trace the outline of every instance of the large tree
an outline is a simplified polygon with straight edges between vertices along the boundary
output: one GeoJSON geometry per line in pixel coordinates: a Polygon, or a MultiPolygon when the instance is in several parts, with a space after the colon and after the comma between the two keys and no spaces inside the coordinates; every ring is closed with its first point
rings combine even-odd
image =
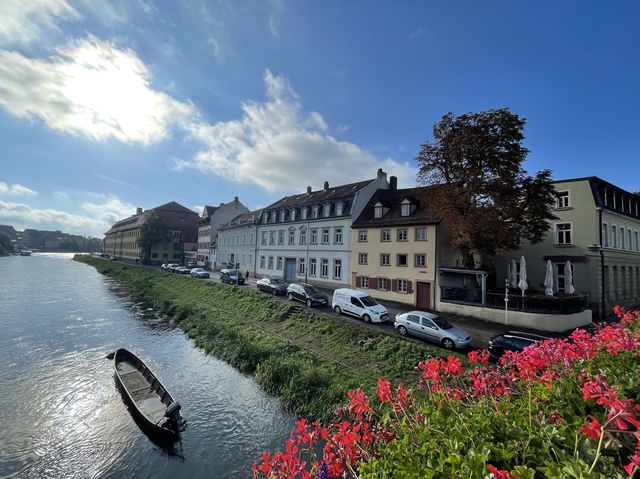
{"type": "Polygon", "coordinates": [[[162,219],[157,214],[150,212],[146,214],[145,221],[141,227],[141,232],[137,242],[143,250],[143,256],[142,261],[146,263],[150,260],[151,252],[152,247],[157,244],[163,242],[172,240],[172,235],[169,229],[162,219]]]}
{"type": "Polygon", "coordinates": [[[0,232],[0,255],[6,255],[12,252],[12,244],[10,236],[3,232],[0,232]]]}
{"type": "Polygon", "coordinates": [[[553,212],[555,192],[551,182],[551,172],[545,169],[530,177],[523,167],[528,151],[522,144],[524,138],[523,131],[526,120],[504,108],[457,116],[452,113],[445,114],[433,128],[433,141],[424,143],[417,158],[419,167],[418,180],[421,184],[435,186],[429,189],[429,202],[440,215],[450,233],[453,246],[462,252],[466,267],[474,267],[474,253],[493,256],[518,247],[523,238],[535,243],[543,239],[549,227],[549,221],[555,219],[553,212]]]}

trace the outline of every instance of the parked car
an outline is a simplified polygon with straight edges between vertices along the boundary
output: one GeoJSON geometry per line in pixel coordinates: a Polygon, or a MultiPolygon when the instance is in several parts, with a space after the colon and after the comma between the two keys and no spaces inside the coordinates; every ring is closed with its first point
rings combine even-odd
{"type": "Polygon", "coordinates": [[[326,305],[328,304],[328,299],[326,295],[322,293],[313,285],[305,283],[292,283],[287,288],[287,295],[289,300],[297,300],[306,303],[308,307],[326,305]]]}
{"type": "Polygon", "coordinates": [[[179,266],[172,271],[178,274],[188,274],[190,273],[190,269],[184,266],[179,266]]]}
{"type": "Polygon", "coordinates": [[[220,282],[230,284],[235,284],[240,285],[244,284],[245,280],[243,275],[236,269],[221,269],[220,282]]]}
{"type": "Polygon", "coordinates": [[[454,326],[444,319],[435,314],[421,311],[410,311],[412,312],[396,315],[394,326],[403,337],[408,334],[415,335],[442,345],[446,349],[460,348],[460,349],[468,347],[471,342],[471,338],[468,332],[454,326]]]}
{"type": "Polygon", "coordinates": [[[491,357],[497,359],[503,355],[507,351],[513,351],[518,352],[522,351],[527,347],[550,338],[545,336],[531,333],[514,331],[508,331],[506,332],[497,334],[491,337],[488,343],[488,350],[491,357]]]}
{"type": "Polygon", "coordinates": [[[175,268],[176,269],[181,266],[180,265],[176,263],[170,263],[166,265],[165,271],[170,272],[175,272],[175,268]]]}
{"type": "Polygon", "coordinates": [[[192,277],[201,278],[210,278],[210,273],[202,268],[195,268],[191,269],[190,274],[192,277]]]}
{"type": "Polygon", "coordinates": [[[364,292],[345,288],[335,289],[332,299],[332,307],[337,314],[349,314],[360,318],[367,323],[372,322],[383,322],[387,320],[389,316],[387,309],[378,303],[370,296],[364,292]]]}
{"type": "Polygon", "coordinates": [[[166,271],[168,266],[168,264],[162,264],[160,267],[160,268],[162,271],[166,271]]]}
{"type": "Polygon", "coordinates": [[[256,284],[258,290],[267,292],[273,294],[274,296],[279,295],[287,295],[287,284],[283,280],[267,278],[263,278],[258,280],[256,284]]]}

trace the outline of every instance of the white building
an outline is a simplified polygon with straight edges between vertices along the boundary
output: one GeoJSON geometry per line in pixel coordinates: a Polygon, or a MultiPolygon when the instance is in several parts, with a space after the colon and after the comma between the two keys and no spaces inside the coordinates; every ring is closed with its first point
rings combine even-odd
{"type": "Polygon", "coordinates": [[[220,226],[218,230],[217,253],[217,258],[220,264],[228,264],[238,268],[243,273],[250,272],[251,276],[254,276],[256,271],[256,249],[257,227],[260,216],[260,210],[252,212],[244,213],[238,216],[225,225],[220,226]]]}
{"type": "Polygon", "coordinates": [[[208,265],[210,269],[215,269],[217,265],[216,254],[218,234],[218,230],[220,226],[227,223],[239,215],[249,211],[239,200],[237,195],[232,202],[226,203],[222,203],[218,206],[205,206],[198,222],[198,250],[197,263],[200,267],[208,265]]]}
{"type": "Polygon", "coordinates": [[[262,210],[257,232],[257,276],[264,276],[282,278],[288,281],[303,281],[329,286],[347,286],[351,284],[350,260],[351,251],[350,229],[353,219],[357,218],[373,194],[379,189],[389,189],[386,173],[379,169],[376,178],[355,183],[330,188],[326,181],[322,190],[314,191],[309,186],[305,193],[285,197],[262,210]]]}

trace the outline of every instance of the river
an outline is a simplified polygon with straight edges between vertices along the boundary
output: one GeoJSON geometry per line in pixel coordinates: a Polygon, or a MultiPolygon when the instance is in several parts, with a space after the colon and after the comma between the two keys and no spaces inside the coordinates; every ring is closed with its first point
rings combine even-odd
{"type": "Polygon", "coordinates": [[[266,393],[250,378],[196,348],[183,332],[141,305],[134,305],[112,280],[97,273],[94,268],[71,260],[71,255],[37,254],[30,257],[0,257],[0,365],[0,477],[51,478],[242,478],[251,476],[250,466],[263,451],[281,448],[293,425],[294,418],[284,412],[279,401],[266,393]],[[180,441],[171,447],[155,443],[140,430],[115,384],[112,361],[105,359],[105,354],[123,346],[136,353],[146,362],[182,405],[182,414],[189,424],[180,441]]]}

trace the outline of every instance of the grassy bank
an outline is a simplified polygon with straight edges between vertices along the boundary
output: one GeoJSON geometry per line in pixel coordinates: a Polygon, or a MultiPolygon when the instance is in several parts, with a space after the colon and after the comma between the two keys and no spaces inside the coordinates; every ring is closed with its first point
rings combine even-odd
{"type": "Polygon", "coordinates": [[[429,357],[445,355],[445,351],[427,344],[387,334],[364,324],[357,324],[334,315],[317,311],[269,296],[250,287],[235,287],[157,271],[123,265],[87,255],[76,255],[75,260],[94,266],[100,273],[112,277],[125,287],[136,300],[145,302],[158,311],[165,314],[185,331],[198,347],[232,365],[244,373],[252,374],[264,389],[280,397],[288,410],[307,417],[326,418],[343,402],[347,391],[362,384],[368,390],[373,390],[377,377],[383,377],[413,381],[417,378],[416,363],[429,357]]]}

